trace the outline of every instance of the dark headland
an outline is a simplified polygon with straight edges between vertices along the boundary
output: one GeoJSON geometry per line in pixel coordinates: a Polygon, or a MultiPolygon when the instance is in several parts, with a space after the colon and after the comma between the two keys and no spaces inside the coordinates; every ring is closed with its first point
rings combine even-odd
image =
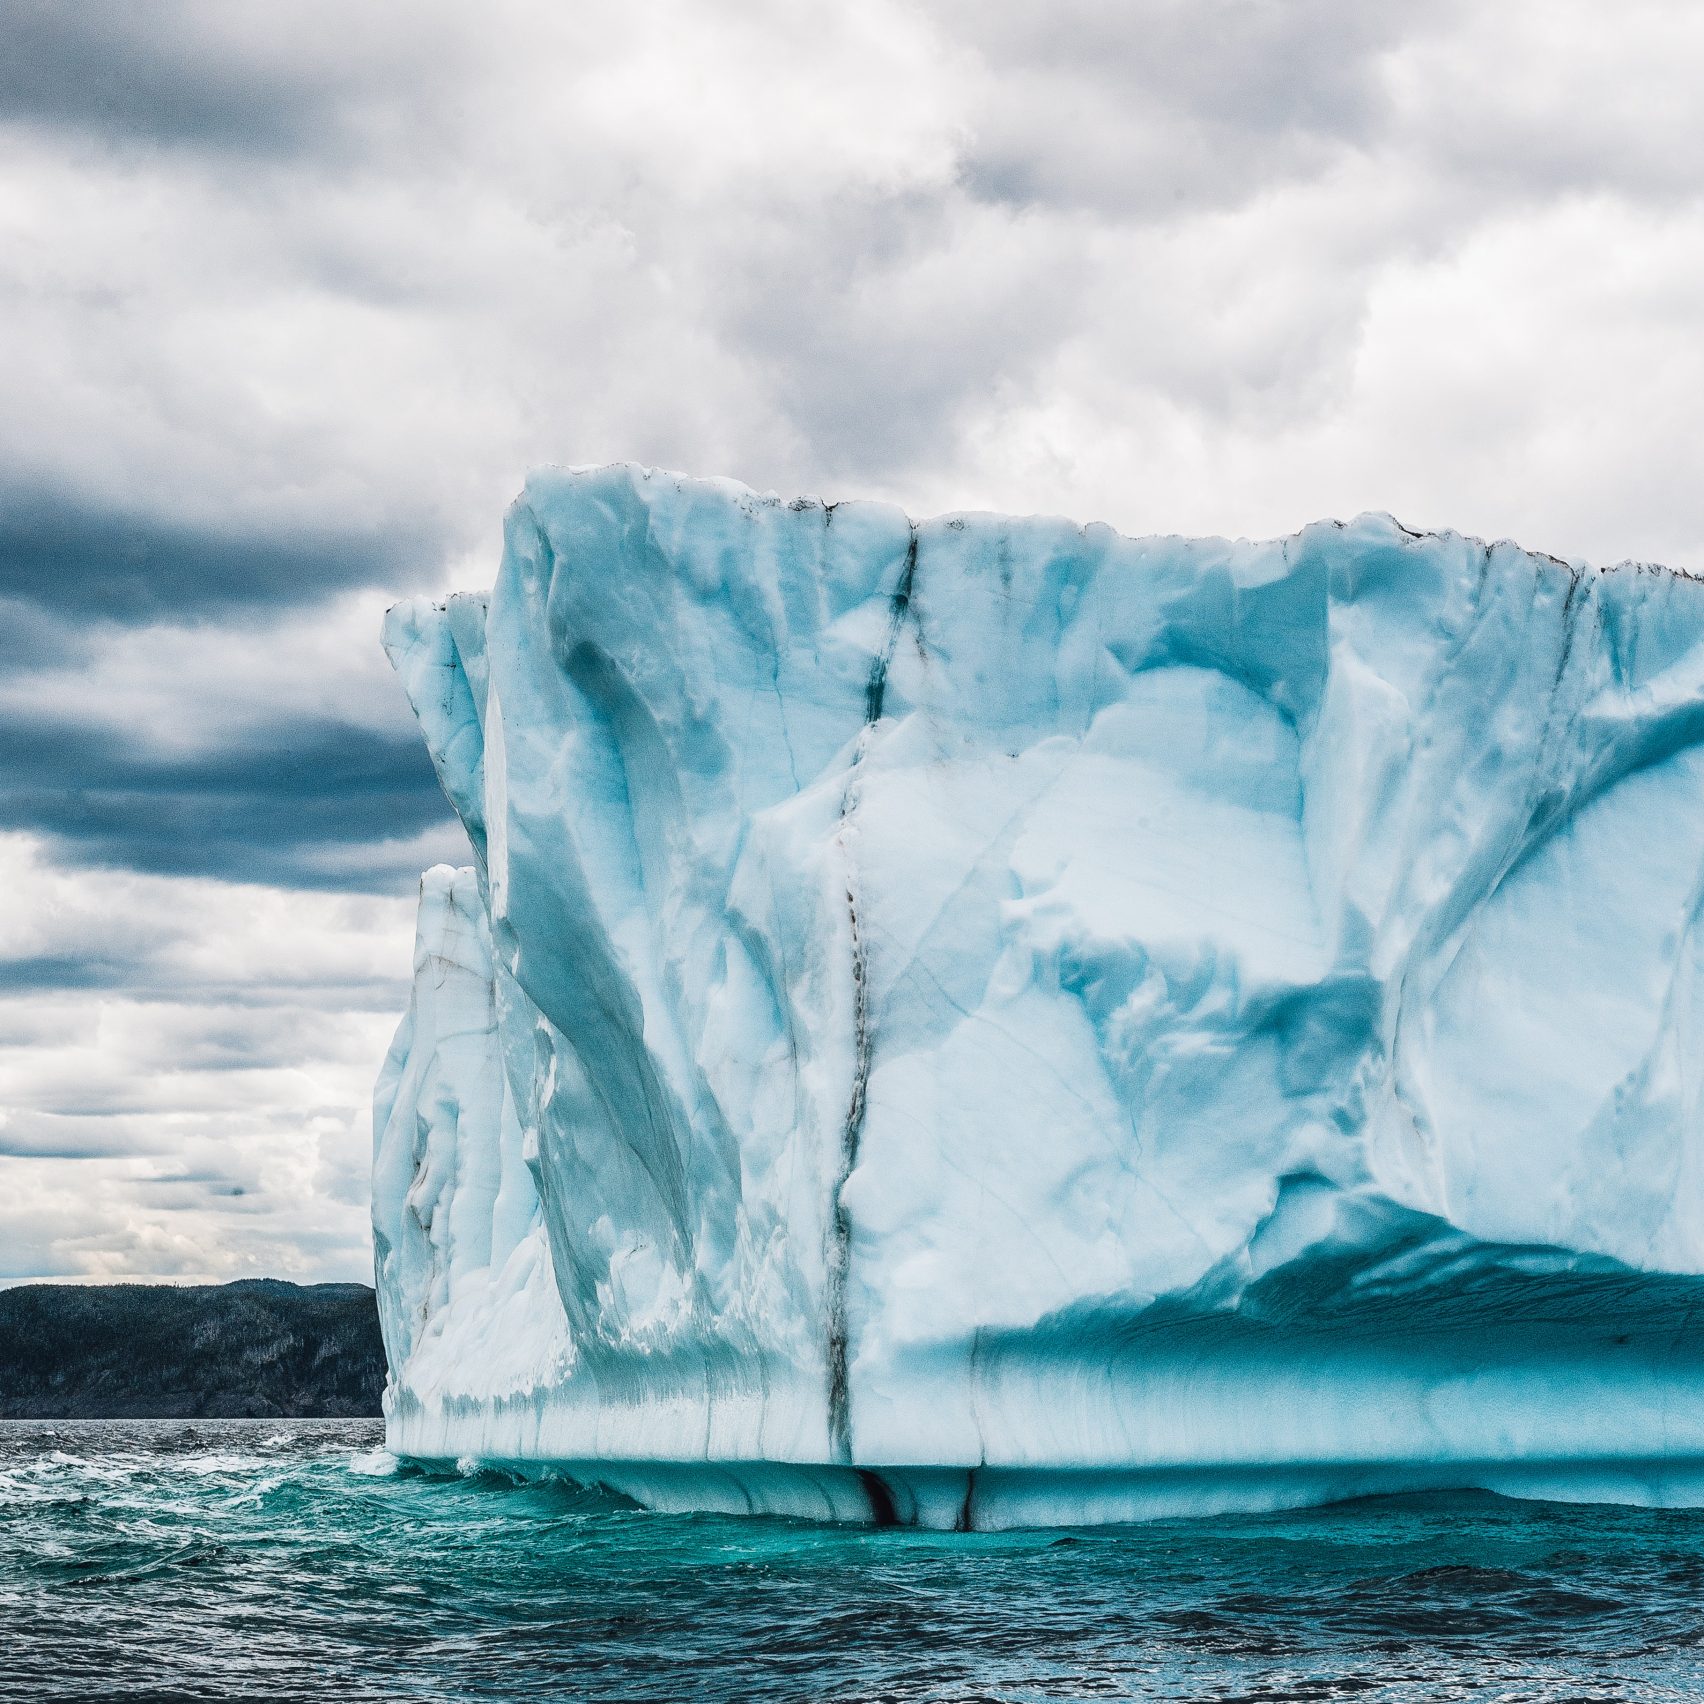
{"type": "Polygon", "coordinates": [[[385,1368],[373,1290],[360,1284],[299,1285],[265,1278],[212,1286],[31,1284],[0,1291],[0,1418],[346,1418],[378,1415],[385,1368]]]}

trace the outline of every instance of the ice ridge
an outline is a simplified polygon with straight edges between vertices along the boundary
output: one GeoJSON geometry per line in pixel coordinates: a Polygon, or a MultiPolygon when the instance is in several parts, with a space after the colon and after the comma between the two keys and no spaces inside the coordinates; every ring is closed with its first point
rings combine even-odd
{"type": "Polygon", "coordinates": [[[493,591],[393,608],[384,638],[477,863],[423,878],[413,997],[375,1093],[374,1229],[393,1451],[571,1473],[654,1503],[973,1527],[1261,1507],[1430,1484],[1650,1502],[1704,1502],[1704,931],[1704,587],[1644,564],[1607,571],[1368,516],[1267,543],[1122,537],[1106,527],[968,514],[915,523],[887,504],[784,502],[737,486],[623,466],[536,474],[510,513],[493,591]]]}

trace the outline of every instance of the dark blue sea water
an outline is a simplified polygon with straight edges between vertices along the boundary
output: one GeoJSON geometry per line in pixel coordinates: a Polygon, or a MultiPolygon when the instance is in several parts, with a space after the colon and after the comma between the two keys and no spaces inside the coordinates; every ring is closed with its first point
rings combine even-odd
{"type": "Polygon", "coordinates": [[[746,1700],[1537,1700],[1704,1699],[1704,1514],[1525,1504],[1474,1495],[1383,1500],[1304,1513],[1058,1533],[952,1536],[647,1513],[572,1486],[399,1474],[380,1450],[376,1423],[103,1423],[0,1424],[0,1696],[7,1699],[746,1700]]]}

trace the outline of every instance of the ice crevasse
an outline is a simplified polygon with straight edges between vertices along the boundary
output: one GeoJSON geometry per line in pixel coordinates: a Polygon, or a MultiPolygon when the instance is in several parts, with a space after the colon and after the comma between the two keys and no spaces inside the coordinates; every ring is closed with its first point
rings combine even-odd
{"type": "Polygon", "coordinates": [[[373,1208],[391,1449],[413,1458],[503,1463],[603,1483],[648,1504],[981,1528],[1269,1507],[1432,1485],[1658,1504],[1704,1501],[1704,586],[1648,565],[1602,570],[1368,516],[1267,543],[1123,537],[1107,527],[964,513],[917,524],[884,503],[781,501],[737,485],[622,466],[537,474],[512,510],[494,589],[391,610],[384,639],[477,861],[423,877],[412,1002],[378,1082],[373,1208]]]}

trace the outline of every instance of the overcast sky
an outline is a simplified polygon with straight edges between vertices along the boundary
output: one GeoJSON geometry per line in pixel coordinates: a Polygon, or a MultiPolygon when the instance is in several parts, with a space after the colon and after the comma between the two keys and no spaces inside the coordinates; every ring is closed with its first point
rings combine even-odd
{"type": "Polygon", "coordinates": [[[1369,508],[1603,562],[1635,557],[1704,569],[1704,9],[1687,0],[1405,0],[806,0],[409,0],[0,0],[0,1277],[365,1277],[369,1085],[406,995],[414,882],[425,863],[466,858],[375,640],[380,612],[398,593],[489,584],[505,505],[533,464],[629,459],[827,497],[890,496],[918,515],[961,506],[1057,511],[1127,529],[1266,535],[1369,508]]]}

